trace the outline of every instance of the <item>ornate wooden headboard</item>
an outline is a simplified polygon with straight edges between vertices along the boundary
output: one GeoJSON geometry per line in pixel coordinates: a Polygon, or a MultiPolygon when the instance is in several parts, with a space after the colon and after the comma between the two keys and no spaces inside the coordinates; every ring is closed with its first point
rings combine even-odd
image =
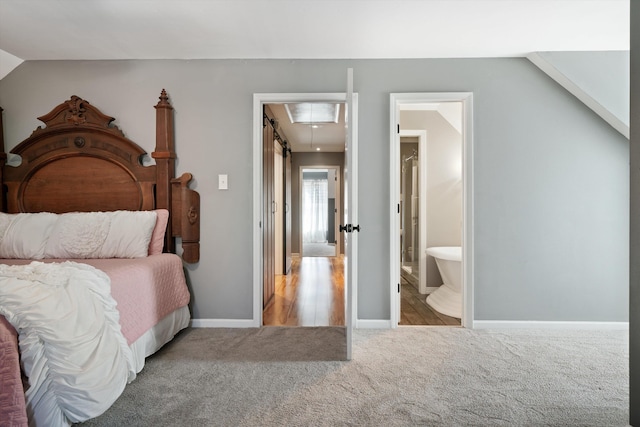
{"type": "Polygon", "coordinates": [[[49,113],[38,118],[46,125],[37,129],[9,153],[21,156],[21,163],[17,166],[8,165],[2,135],[2,116],[0,112],[0,172],[1,192],[0,207],[3,212],[54,212],[136,210],[168,209],[170,214],[165,243],[165,252],[175,252],[175,237],[182,237],[182,257],[188,264],[199,261],[200,208],[199,193],[187,187],[192,178],[189,172],[175,178],[175,159],[173,117],[173,109],[163,88],[156,110],[156,148],[151,155],[155,160],[155,165],[144,166],[142,162],[146,152],[134,142],[126,138],[121,130],[110,122],[116,119],[104,114],[85,100],[75,96],[57,106],[49,113]]]}

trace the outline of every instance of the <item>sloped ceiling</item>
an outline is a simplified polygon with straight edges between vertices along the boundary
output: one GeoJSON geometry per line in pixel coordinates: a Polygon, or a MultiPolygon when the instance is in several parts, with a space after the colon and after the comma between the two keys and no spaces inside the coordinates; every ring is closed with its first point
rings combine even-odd
{"type": "Polygon", "coordinates": [[[630,56],[628,51],[599,51],[597,52],[535,52],[528,55],[529,59],[543,71],[595,112],[628,139],[630,134],[629,126],[630,92],[630,56]]]}

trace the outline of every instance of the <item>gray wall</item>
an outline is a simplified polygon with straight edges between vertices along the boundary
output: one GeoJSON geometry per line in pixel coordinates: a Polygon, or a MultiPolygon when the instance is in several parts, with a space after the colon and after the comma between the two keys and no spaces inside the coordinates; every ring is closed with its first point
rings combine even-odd
{"type": "Polygon", "coordinates": [[[640,1],[631,1],[630,9],[631,13],[631,93],[630,97],[631,165],[631,219],[630,252],[631,265],[630,278],[630,418],[630,425],[640,426],[640,288],[640,24],[640,1]]]}
{"type": "Polygon", "coordinates": [[[252,93],[303,92],[343,92],[346,87],[346,68],[354,67],[355,89],[359,94],[359,221],[363,231],[359,235],[358,318],[363,319],[389,319],[389,92],[470,91],[474,93],[475,277],[475,318],[482,320],[569,320],[624,321],[628,320],[629,243],[629,142],[526,59],[349,60],[46,61],[25,62],[0,81],[0,104],[5,110],[5,141],[9,150],[39,126],[36,118],[73,94],[84,97],[107,114],[114,115],[126,135],[150,151],[154,148],[155,106],[160,89],[166,88],[175,107],[178,172],[193,172],[202,200],[202,232],[201,263],[188,267],[193,298],[193,317],[203,319],[252,319],[252,93]],[[229,173],[229,191],[218,191],[216,175],[229,173]]]}

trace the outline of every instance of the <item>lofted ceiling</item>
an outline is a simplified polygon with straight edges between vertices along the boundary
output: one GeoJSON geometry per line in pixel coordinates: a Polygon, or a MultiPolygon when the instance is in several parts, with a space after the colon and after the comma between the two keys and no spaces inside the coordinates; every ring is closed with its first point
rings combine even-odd
{"type": "MultiPolygon", "coordinates": [[[[524,57],[533,52],[628,50],[630,45],[630,0],[0,0],[0,80],[23,61],[37,60],[210,59],[403,58],[524,57]]],[[[284,130],[304,142],[300,146],[310,146],[309,126],[300,130],[284,130]]],[[[319,141],[331,126],[315,129],[314,138],[319,141]]]]}

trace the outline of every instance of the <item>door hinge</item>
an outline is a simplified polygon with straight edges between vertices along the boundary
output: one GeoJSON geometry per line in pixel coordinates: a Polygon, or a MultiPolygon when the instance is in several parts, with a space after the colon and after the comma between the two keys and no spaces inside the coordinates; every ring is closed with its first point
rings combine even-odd
{"type": "Polygon", "coordinates": [[[397,132],[399,135],[400,131],[400,127],[398,123],[397,125],[397,132]]]}
{"type": "Polygon", "coordinates": [[[397,204],[397,212],[399,215],[400,211],[400,204],[397,204]]]}
{"type": "Polygon", "coordinates": [[[398,293],[400,293],[401,288],[400,287],[400,283],[398,283],[398,293]]]}

